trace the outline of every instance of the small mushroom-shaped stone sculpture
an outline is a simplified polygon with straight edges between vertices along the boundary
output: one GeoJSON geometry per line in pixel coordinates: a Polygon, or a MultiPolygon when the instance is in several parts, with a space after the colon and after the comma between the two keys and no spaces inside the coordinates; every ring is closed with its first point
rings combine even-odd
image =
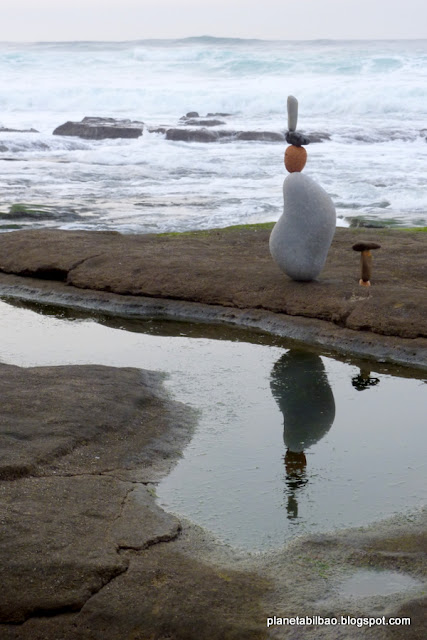
{"type": "Polygon", "coordinates": [[[361,253],[361,277],[359,281],[359,285],[364,286],[370,286],[370,281],[372,270],[372,256],[371,251],[378,249],[382,246],[377,243],[373,242],[359,242],[353,245],[353,250],[361,253]]]}

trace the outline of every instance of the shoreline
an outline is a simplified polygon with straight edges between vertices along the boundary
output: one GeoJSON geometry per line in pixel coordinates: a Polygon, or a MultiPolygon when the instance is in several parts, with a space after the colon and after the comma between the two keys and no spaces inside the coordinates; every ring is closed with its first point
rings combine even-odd
{"type": "Polygon", "coordinates": [[[170,319],[238,326],[301,342],[317,348],[330,349],[341,354],[427,370],[427,234],[423,232],[380,229],[337,229],[324,269],[316,282],[294,282],[284,275],[274,263],[268,251],[269,226],[247,225],[214,230],[172,234],[128,236],[113,232],[42,230],[18,231],[0,235],[0,296],[127,317],[170,319]],[[361,239],[378,241],[383,246],[375,255],[371,288],[359,287],[359,257],[351,249],[352,243],[361,239]]]}
{"type": "Polygon", "coordinates": [[[213,324],[219,327],[235,327],[264,333],[324,351],[326,350],[343,357],[367,359],[383,364],[389,364],[412,368],[421,371],[427,371],[427,343],[422,339],[397,339],[393,337],[377,335],[375,339],[360,332],[332,326],[326,321],[301,317],[284,316],[257,309],[232,309],[199,303],[165,299],[157,299],[141,296],[135,297],[90,290],[77,289],[58,282],[46,282],[30,278],[0,274],[0,297],[9,300],[32,303],[59,308],[85,312],[93,312],[112,317],[179,321],[206,324],[213,324]]]}

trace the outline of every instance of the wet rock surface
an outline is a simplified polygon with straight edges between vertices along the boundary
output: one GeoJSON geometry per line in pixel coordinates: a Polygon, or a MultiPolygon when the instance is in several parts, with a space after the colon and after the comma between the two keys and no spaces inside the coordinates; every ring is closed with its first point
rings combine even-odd
{"type": "Polygon", "coordinates": [[[231,228],[186,234],[124,236],[116,232],[92,232],[49,230],[16,231],[0,235],[0,271],[10,274],[63,281],[74,288],[161,299],[170,299],[238,309],[263,310],[276,314],[327,321],[336,332],[343,328],[360,332],[374,342],[377,335],[388,336],[398,339],[427,339],[427,297],[425,293],[427,233],[378,229],[337,229],[324,268],[316,281],[304,283],[291,281],[274,263],[269,252],[270,229],[231,228]],[[352,244],[365,240],[377,242],[383,247],[375,256],[370,289],[359,286],[360,271],[359,257],[352,249],[352,244]]]}
{"type": "Polygon", "coordinates": [[[375,626],[372,630],[346,626],[345,637],[351,640],[361,637],[420,640],[425,630],[423,587],[414,591],[349,599],[338,592],[341,581],[361,569],[398,571],[422,584],[427,579],[425,513],[409,519],[402,517],[367,529],[303,538],[273,554],[252,557],[238,556],[223,549],[204,532],[164,512],[154,503],[152,473],[162,455],[158,444],[168,435],[173,438],[169,467],[191,434],[192,415],[164,395],[157,376],[136,370],[91,366],[22,368],[0,365],[1,385],[11,378],[1,403],[11,411],[0,423],[0,435],[8,441],[8,457],[13,460],[13,445],[34,430],[27,454],[39,462],[34,474],[0,481],[0,500],[2,519],[0,558],[2,588],[0,596],[0,637],[4,640],[121,640],[125,638],[173,638],[177,640],[291,638],[342,638],[342,628],[312,626],[266,626],[268,616],[411,616],[411,627],[375,626]],[[56,447],[61,427],[65,442],[78,431],[86,438],[67,452],[56,447]],[[69,381],[68,410],[63,417],[57,379],[64,385],[69,381]],[[53,454],[52,459],[41,461],[35,445],[39,441],[53,454]],[[92,416],[105,419],[106,431],[93,426],[92,416]],[[140,424],[136,437],[129,437],[130,425],[140,424]],[[181,416],[183,432],[179,432],[177,416],[181,416]],[[114,422],[114,439],[107,427],[114,422]],[[26,405],[19,399],[25,389],[26,405]],[[47,425],[57,424],[50,434],[47,425]],[[149,448],[154,438],[157,448],[149,448]],[[34,383],[40,373],[40,386],[34,383]],[[67,417],[73,407],[75,415],[67,417]]]}
{"type": "MultiPolygon", "coordinates": [[[[206,125],[196,128],[193,124],[192,128],[172,128],[164,127],[150,128],[150,132],[157,133],[164,133],[167,140],[183,141],[188,142],[226,142],[241,141],[264,142],[286,142],[286,133],[278,131],[246,131],[227,129],[207,129],[206,125]]],[[[314,143],[329,139],[329,134],[314,133],[310,135],[310,141],[314,143]]],[[[189,125],[190,121],[184,124],[189,125]]],[[[210,124],[209,126],[218,126],[210,124]]]]}
{"type": "MultiPolygon", "coordinates": [[[[220,113],[210,113],[203,118],[196,112],[190,112],[185,116],[181,117],[178,126],[161,125],[147,127],[148,132],[165,134],[166,140],[203,143],[210,142],[254,141],[271,142],[286,142],[286,131],[245,131],[234,129],[218,129],[218,127],[229,123],[219,118],[228,117],[232,114],[220,113]]],[[[137,138],[142,135],[145,127],[144,122],[121,119],[97,117],[85,117],[79,122],[68,121],[54,129],[53,135],[75,136],[85,139],[99,140],[111,138],[137,138]]],[[[319,132],[313,132],[309,134],[310,142],[319,142],[330,139],[330,134],[319,132]]]]}
{"type": "Polygon", "coordinates": [[[98,140],[110,138],[138,138],[143,134],[144,122],[134,121],[126,119],[121,120],[112,118],[94,117],[85,117],[81,122],[73,122],[69,121],[59,126],[53,131],[53,135],[75,136],[86,139],[98,140]]]}
{"type": "Polygon", "coordinates": [[[7,212],[0,211],[0,228],[7,228],[14,224],[16,228],[20,228],[20,225],[24,225],[29,222],[42,224],[48,221],[55,220],[63,224],[66,221],[73,222],[84,219],[87,212],[87,208],[77,208],[66,206],[58,206],[17,203],[10,206],[7,212]]]}
{"type": "Polygon", "coordinates": [[[168,398],[162,388],[159,374],[132,369],[120,369],[98,366],[76,366],[23,368],[0,364],[0,377],[3,391],[0,418],[0,437],[2,445],[0,500],[2,519],[0,554],[1,593],[0,598],[0,638],[29,638],[128,638],[137,630],[144,637],[161,637],[160,631],[178,638],[196,638],[199,632],[213,638],[238,637],[242,629],[248,638],[261,638],[261,586],[267,582],[246,572],[235,571],[223,576],[219,569],[192,558],[189,549],[168,547],[181,533],[181,522],[154,504],[154,484],[174,463],[191,436],[194,420],[192,412],[168,398]],[[182,592],[195,593],[183,605],[182,592]],[[247,599],[252,605],[244,609],[247,599]]]}
{"type": "Polygon", "coordinates": [[[153,372],[144,372],[134,369],[116,369],[100,366],[39,367],[26,369],[9,365],[0,365],[0,376],[3,398],[0,420],[2,444],[0,455],[0,481],[66,471],[70,467],[75,472],[101,473],[116,468],[131,470],[147,463],[149,450],[154,455],[156,438],[163,434],[164,438],[157,450],[166,461],[174,451],[173,441],[167,436],[168,412],[174,410],[175,422],[174,438],[183,437],[186,442],[182,407],[165,404],[164,408],[159,411],[162,396],[160,388],[161,376],[153,372]],[[98,447],[106,447],[102,454],[98,456],[98,447]],[[142,419],[146,419],[144,430],[140,428],[142,419]],[[153,415],[157,419],[153,425],[153,415]]]}
{"type": "MultiPolygon", "coordinates": [[[[160,509],[154,501],[155,484],[168,471],[191,437],[195,415],[165,395],[159,375],[130,368],[116,369],[97,365],[23,368],[0,364],[2,403],[0,413],[1,450],[0,467],[1,547],[0,637],[5,640],[120,640],[129,638],[191,640],[285,638],[326,639],[420,640],[425,637],[425,597],[422,590],[348,600],[339,595],[340,579],[361,568],[398,571],[423,583],[427,580],[425,512],[410,518],[402,517],[366,529],[304,538],[271,555],[246,557],[223,548],[206,533],[160,509]],[[266,626],[267,616],[411,616],[411,626],[345,627],[304,626],[266,626]]],[[[293,316],[297,325],[323,321],[341,339],[350,332],[380,344],[387,330],[393,344],[410,343],[416,351],[425,348],[425,233],[381,230],[369,233],[369,239],[382,245],[369,292],[358,289],[359,265],[350,246],[368,235],[368,231],[338,229],[325,269],[316,283],[292,283],[273,263],[268,251],[269,230],[236,229],[167,236],[122,236],[118,233],[45,231],[13,232],[0,237],[1,282],[23,291],[26,281],[37,287],[41,300],[50,290],[98,300],[122,300],[135,305],[142,295],[159,305],[173,297],[175,304],[201,303],[204,310],[220,305],[230,315],[268,313],[272,317],[293,316]]]]}
{"type": "Polygon", "coordinates": [[[202,127],[211,126],[215,126],[224,125],[225,123],[224,121],[215,119],[199,118],[190,118],[185,121],[186,126],[204,126],[202,127]]]}
{"type": "Polygon", "coordinates": [[[32,128],[28,129],[21,129],[9,128],[1,126],[0,127],[0,133],[6,132],[6,133],[10,132],[29,133],[38,133],[37,129],[32,128]]]}

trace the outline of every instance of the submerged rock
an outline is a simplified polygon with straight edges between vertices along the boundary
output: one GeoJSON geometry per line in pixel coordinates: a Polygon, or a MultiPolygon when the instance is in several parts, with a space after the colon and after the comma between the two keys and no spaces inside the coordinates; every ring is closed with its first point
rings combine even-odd
{"type": "Polygon", "coordinates": [[[142,135],[145,123],[126,119],[121,120],[113,118],[91,117],[86,117],[80,122],[73,122],[69,121],[58,127],[53,131],[53,135],[75,136],[87,139],[92,139],[97,140],[111,138],[137,138],[142,135]]]}
{"type": "Polygon", "coordinates": [[[221,120],[211,119],[196,119],[192,118],[194,119],[189,119],[185,121],[185,125],[188,126],[217,126],[226,124],[225,122],[221,120]]]}
{"type": "Polygon", "coordinates": [[[297,172],[289,174],[283,183],[284,211],[272,231],[269,242],[271,255],[280,268],[291,278],[298,281],[307,281],[314,280],[319,274],[325,263],[335,230],[336,222],[335,208],[329,195],[313,180],[305,174],[297,172]]]}
{"type": "Polygon", "coordinates": [[[285,139],[285,135],[281,132],[259,131],[242,131],[240,132],[236,132],[234,135],[237,140],[256,141],[263,141],[280,142],[285,139]]]}
{"type": "Polygon", "coordinates": [[[193,142],[212,142],[217,141],[219,137],[218,133],[204,128],[200,129],[185,129],[173,128],[166,131],[166,140],[178,141],[193,142]]]}
{"type": "MultiPolygon", "coordinates": [[[[199,129],[170,128],[163,126],[148,128],[151,133],[165,133],[167,140],[183,141],[188,142],[215,142],[220,140],[223,142],[244,141],[277,142],[282,142],[286,141],[286,133],[279,131],[261,131],[215,130],[208,130],[204,127],[199,129]]],[[[314,133],[310,134],[310,142],[320,142],[330,139],[329,133],[314,133]]],[[[219,126],[211,123],[209,126],[219,126]]],[[[186,121],[186,125],[191,123],[186,121]]],[[[304,137],[305,140],[309,139],[304,137]]]]}
{"type": "Polygon", "coordinates": [[[38,130],[34,129],[35,128],[25,129],[16,129],[12,128],[0,127],[0,133],[7,132],[15,132],[24,133],[28,132],[33,133],[39,133],[38,130]]]}
{"type": "MultiPolygon", "coordinates": [[[[230,142],[238,140],[244,141],[281,142],[285,140],[285,134],[280,132],[260,131],[210,130],[205,128],[195,129],[169,128],[165,130],[167,140],[183,141],[188,142],[210,142],[221,141],[230,142]]],[[[150,132],[164,132],[163,128],[150,129],[150,132]]]]}
{"type": "MultiPolygon", "coordinates": [[[[65,222],[74,222],[82,220],[82,217],[86,219],[90,209],[83,207],[76,208],[69,206],[52,205],[32,203],[15,203],[10,206],[8,211],[0,211],[0,221],[6,221],[8,225],[13,224],[18,224],[18,228],[29,223],[33,226],[42,226],[55,224],[61,224],[65,222]]],[[[1,228],[5,228],[3,224],[1,228]]]]}

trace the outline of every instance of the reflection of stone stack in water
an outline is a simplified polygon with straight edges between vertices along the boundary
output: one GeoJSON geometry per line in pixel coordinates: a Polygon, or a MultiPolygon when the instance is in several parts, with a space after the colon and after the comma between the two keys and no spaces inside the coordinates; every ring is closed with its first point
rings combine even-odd
{"type": "Polygon", "coordinates": [[[298,516],[298,507],[296,492],[307,483],[305,450],[319,441],[329,430],[333,423],[335,416],[335,404],[333,394],[327,378],[323,363],[320,357],[311,353],[294,350],[290,350],[279,359],[274,366],[271,375],[271,387],[272,393],[284,417],[284,441],[286,448],[285,462],[286,472],[286,483],[288,490],[288,517],[292,519],[298,516]]]}
{"type": "Polygon", "coordinates": [[[280,268],[291,278],[298,281],[309,281],[315,279],[323,268],[335,230],[336,222],[336,212],[331,198],[316,182],[301,172],[306,163],[307,153],[303,146],[309,144],[309,139],[302,134],[296,131],[298,112],[298,101],[293,96],[289,96],[287,105],[288,111],[288,132],[286,138],[290,144],[285,153],[285,165],[289,173],[283,184],[284,212],[274,227],[270,237],[270,251],[273,258],[280,268]]]}

